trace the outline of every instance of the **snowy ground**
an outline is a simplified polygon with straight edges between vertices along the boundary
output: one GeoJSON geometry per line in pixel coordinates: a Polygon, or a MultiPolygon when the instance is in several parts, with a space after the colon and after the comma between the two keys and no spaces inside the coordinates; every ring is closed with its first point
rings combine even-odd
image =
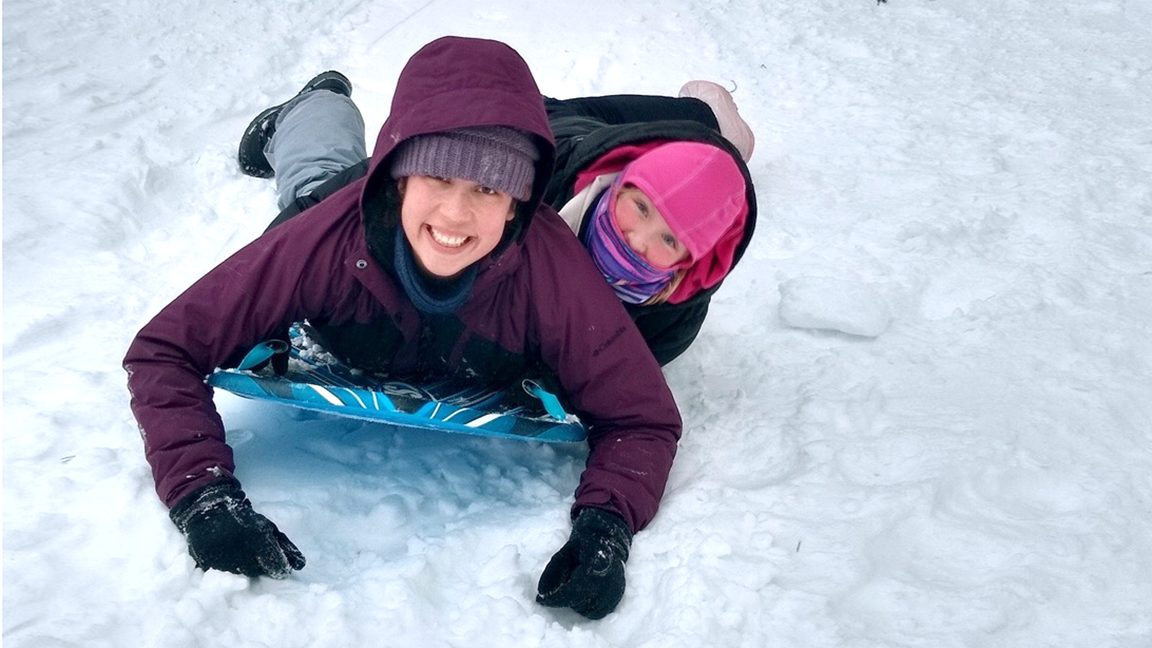
{"type": "Polygon", "coordinates": [[[4,642],[21,648],[155,646],[701,646],[1148,647],[1152,637],[1152,131],[1152,3],[1134,0],[1055,3],[1018,0],[805,0],[506,2],[343,0],[231,3],[3,0],[4,642]],[[120,360],[135,330],[196,277],[260,232],[274,211],[272,184],[240,176],[233,158],[240,131],[257,111],[290,95],[315,72],[335,66],[350,75],[371,131],[383,120],[398,68],[419,45],[446,33],[498,37],[522,51],[547,94],[672,93],[690,77],[728,83],[760,138],[751,166],[762,204],[760,229],[746,259],[722,290],[698,344],[667,370],[687,429],[662,512],[634,544],[627,594],[616,615],[596,623],[532,602],[538,572],[567,535],[566,514],[583,450],[431,435],[287,416],[280,409],[220,398],[244,482],[254,501],[308,554],[308,568],[284,582],[197,571],[155,495],[128,406],[120,360]]]}

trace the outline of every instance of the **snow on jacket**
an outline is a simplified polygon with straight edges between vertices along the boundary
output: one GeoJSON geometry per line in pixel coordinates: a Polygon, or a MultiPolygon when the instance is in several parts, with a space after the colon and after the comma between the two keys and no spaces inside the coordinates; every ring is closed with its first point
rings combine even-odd
{"type": "Polygon", "coordinates": [[[599,507],[619,512],[636,532],[653,518],[663,493],[681,430],[679,413],[659,367],[621,305],[592,264],[586,252],[555,212],[539,202],[553,162],[553,141],[540,96],[526,64],[510,47],[493,41],[448,37],[432,42],[412,57],[398,82],[390,116],[381,129],[367,174],[308,210],[265,233],[204,276],[153,318],[137,335],[124,359],[132,401],[159,496],[169,507],[197,487],[234,473],[233,455],[204,377],[216,368],[234,366],[253,344],[279,335],[292,321],[318,322],[325,334],[341,341],[341,353],[353,363],[365,356],[375,368],[497,377],[540,366],[554,373],[575,412],[589,425],[589,454],[572,509],[599,507]],[[416,310],[395,278],[388,253],[399,222],[398,201],[386,159],[399,142],[415,135],[483,124],[509,126],[537,135],[541,151],[533,194],[507,228],[504,242],[480,263],[471,297],[459,310],[449,316],[429,316],[416,310]]]}

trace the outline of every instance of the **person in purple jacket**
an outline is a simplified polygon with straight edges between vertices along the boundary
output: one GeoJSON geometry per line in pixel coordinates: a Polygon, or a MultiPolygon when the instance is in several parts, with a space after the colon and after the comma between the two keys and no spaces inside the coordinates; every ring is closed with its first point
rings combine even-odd
{"type": "Polygon", "coordinates": [[[255,343],[278,337],[291,323],[307,321],[334,355],[355,366],[381,373],[503,382],[537,371],[548,371],[588,428],[589,455],[574,496],[571,536],[542,571],[537,599],[543,605],[570,608],[592,619],[614,611],[624,592],[624,568],[634,534],[646,526],[658,510],[681,432],[681,417],[659,367],[622,306],[564,222],[540,200],[553,164],[554,142],[543,102],[528,66],[514,49],[495,41],[446,36],[427,45],[411,57],[398,79],[389,117],[381,127],[367,173],[313,207],[267,231],[194,283],[139,330],[124,359],[131,401],[158,492],[199,568],[283,579],[306,564],[303,554],[273,522],[256,512],[237,481],[233,455],[204,377],[218,367],[233,367],[255,343]]]}

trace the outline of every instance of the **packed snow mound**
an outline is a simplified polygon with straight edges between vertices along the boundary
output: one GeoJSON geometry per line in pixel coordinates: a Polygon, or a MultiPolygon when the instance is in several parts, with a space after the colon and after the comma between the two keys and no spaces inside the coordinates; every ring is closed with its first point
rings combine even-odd
{"type": "Polygon", "coordinates": [[[890,309],[879,292],[868,284],[845,280],[820,277],[799,277],[784,282],[779,287],[781,298],[779,310],[781,319],[786,325],[796,328],[830,330],[863,337],[877,337],[887,329],[891,320],[890,309]]]}

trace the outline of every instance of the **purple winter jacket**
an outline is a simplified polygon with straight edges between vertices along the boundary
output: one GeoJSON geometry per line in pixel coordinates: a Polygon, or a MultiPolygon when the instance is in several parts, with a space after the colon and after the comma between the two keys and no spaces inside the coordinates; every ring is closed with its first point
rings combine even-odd
{"type": "Polygon", "coordinates": [[[584,249],[553,210],[539,202],[552,167],[553,143],[543,103],[527,65],[513,49],[495,41],[450,37],[431,42],[412,57],[399,78],[389,117],[380,130],[368,174],[307,211],[262,235],[209,272],[163,309],[137,334],[124,360],[131,400],[160,498],[170,507],[194,489],[234,473],[233,456],[204,378],[217,367],[234,366],[252,345],[281,333],[291,322],[320,321],[332,326],[383,323],[390,339],[381,341],[397,371],[419,366],[431,353],[422,336],[429,319],[412,305],[385,258],[371,245],[368,221],[377,217],[383,232],[396,232],[399,214],[379,212],[381,188],[391,182],[387,157],[401,141],[415,135],[471,126],[506,125],[537,135],[541,151],[532,195],[508,226],[504,243],[480,263],[470,298],[451,317],[459,337],[434,359],[450,370],[480,363],[507,362],[516,367],[540,363],[555,373],[572,407],[589,426],[589,455],[573,508],[598,507],[621,513],[633,531],[641,530],[656,514],[681,433],[681,418],[659,367],[621,304],[596,270],[584,249]],[[468,357],[480,348],[498,348],[500,353],[468,357]]]}

